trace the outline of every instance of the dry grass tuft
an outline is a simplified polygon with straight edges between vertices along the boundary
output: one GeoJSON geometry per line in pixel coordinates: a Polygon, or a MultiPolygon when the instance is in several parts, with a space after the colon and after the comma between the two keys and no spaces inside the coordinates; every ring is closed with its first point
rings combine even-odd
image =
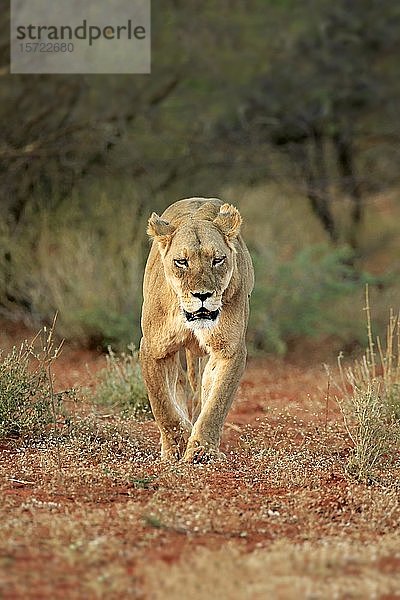
{"type": "Polygon", "coordinates": [[[368,290],[367,286],[366,291],[366,305],[365,309],[367,318],[368,347],[364,356],[348,367],[343,367],[341,354],[339,358],[339,366],[341,381],[339,386],[342,399],[339,402],[347,432],[353,444],[353,450],[348,465],[348,470],[360,480],[367,481],[372,480],[378,467],[392,462],[400,447],[400,324],[399,317],[390,312],[385,345],[378,336],[376,343],[373,335],[368,290]]]}
{"type": "Polygon", "coordinates": [[[106,366],[97,375],[97,385],[92,399],[95,404],[101,406],[105,406],[118,411],[124,415],[139,417],[151,416],[151,410],[145,386],[143,380],[137,352],[133,345],[128,345],[128,352],[115,353],[109,346],[106,361],[106,366]]]}
{"type": "Polygon", "coordinates": [[[0,354],[0,437],[31,437],[47,431],[49,424],[53,422],[56,430],[58,414],[62,412],[62,402],[65,392],[55,394],[53,387],[52,365],[60,354],[62,344],[56,345],[54,339],[55,318],[50,329],[44,327],[31,342],[24,341],[19,348],[15,347],[6,355],[0,354]]]}

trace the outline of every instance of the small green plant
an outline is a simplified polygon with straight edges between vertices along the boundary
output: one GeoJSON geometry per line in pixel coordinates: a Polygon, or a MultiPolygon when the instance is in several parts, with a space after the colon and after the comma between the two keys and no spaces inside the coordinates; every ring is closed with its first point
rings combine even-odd
{"type": "Polygon", "coordinates": [[[154,481],[157,479],[157,475],[151,475],[147,476],[144,476],[140,478],[135,478],[131,479],[131,482],[136,489],[149,489],[154,485],[154,481]]]}
{"type": "Polygon", "coordinates": [[[108,406],[118,410],[127,415],[142,416],[150,415],[151,411],[144,383],[142,377],[138,358],[138,354],[133,345],[128,345],[128,352],[124,352],[117,354],[109,347],[106,359],[107,363],[105,368],[101,370],[98,376],[98,382],[93,399],[95,403],[104,406],[108,406]]]}
{"type": "Polygon", "coordinates": [[[54,394],[51,369],[60,351],[61,346],[54,347],[54,321],[49,331],[45,328],[39,332],[32,342],[23,342],[19,348],[14,347],[8,354],[0,353],[0,437],[10,437],[31,436],[43,433],[48,430],[49,425],[56,422],[62,400],[62,394],[54,394]]]}
{"type": "Polygon", "coordinates": [[[338,359],[341,381],[340,385],[341,397],[339,402],[346,429],[353,443],[353,450],[348,463],[348,470],[359,479],[365,481],[371,480],[377,468],[393,455],[394,451],[398,451],[400,444],[400,319],[391,312],[384,346],[378,336],[375,344],[372,328],[368,289],[367,285],[366,290],[366,307],[368,346],[364,355],[347,368],[343,366],[341,354],[338,359]]]}

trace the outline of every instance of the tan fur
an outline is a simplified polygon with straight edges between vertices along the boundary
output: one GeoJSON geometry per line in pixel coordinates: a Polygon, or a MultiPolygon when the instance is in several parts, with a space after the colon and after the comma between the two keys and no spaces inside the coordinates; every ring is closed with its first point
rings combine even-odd
{"type": "Polygon", "coordinates": [[[249,299],[254,283],[253,269],[249,253],[239,233],[242,219],[237,209],[216,199],[192,198],[173,203],[160,217],[154,212],[149,219],[148,232],[154,241],[149,255],[144,276],[142,322],[143,336],[140,349],[141,366],[154,416],[161,433],[161,454],[164,459],[182,459],[187,462],[203,462],[220,456],[219,449],[222,428],[245,366],[246,356],[245,336],[249,311],[249,299]],[[188,393],[196,394],[196,370],[193,359],[202,356],[209,356],[201,380],[199,409],[190,418],[188,410],[188,393]],[[190,386],[184,384],[179,350],[185,350],[190,386]],[[218,318],[203,318],[203,310],[210,315],[218,314],[218,318]]]}

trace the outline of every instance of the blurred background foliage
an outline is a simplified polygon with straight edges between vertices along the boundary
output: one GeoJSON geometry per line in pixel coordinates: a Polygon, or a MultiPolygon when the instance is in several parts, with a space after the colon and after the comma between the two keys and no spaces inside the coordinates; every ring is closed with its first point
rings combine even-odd
{"type": "Polygon", "coordinates": [[[3,18],[0,28],[0,204],[0,315],[36,325],[51,322],[55,311],[59,310],[58,329],[65,338],[93,347],[121,346],[140,340],[141,279],[149,246],[145,233],[146,220],[153,210],[160,211],[179,198],[193,196],[218,196],[239,206],[245,219],[244,232],[255,262],[256,280],[249,337],[253,352],[285,352],[291,344],[313,337],[350,347],[362,341],[363,285],[369,281],[377,322],[385,323],[388,307],[399,308],[400,191],[400,76],[400,5],[392,0],[306,0],[300,3],[293,0],[174,0],[152,8],[152,75],[9,76],[7,2],[1,0],[3,18]]]}

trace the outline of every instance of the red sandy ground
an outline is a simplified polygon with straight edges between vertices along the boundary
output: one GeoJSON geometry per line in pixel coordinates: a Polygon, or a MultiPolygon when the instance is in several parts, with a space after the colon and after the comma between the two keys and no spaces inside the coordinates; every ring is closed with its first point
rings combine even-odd
{"type": "MultiPolygon", "coordinates": [[[[63,558],[46,541],[58,535],[68,537],[70,533],[51,531],[51,525],[43,520],[38,506],[50,511],[53,502],[55,514],[71,519],[89,537],[109,537],[113,542],[102,558],[105,564],[117,563],[126,575],[132,575],[140,590],[141,566],[159,560],[168,564],[175,563],[185,553],[199,547],[220,548],[229,542],[245,552],[268,546],[275,539],[285,539],[300,542],[329,535],[341,535],[350,522],[359,528],[358,538],[376,536],[360,519],[362,501],[355,505],[350,493],[352,484],[335,464],[319,474],[318,483],[311,471],[310,482],[287,484],[282,473],[275,479],[267,477],[262,457],[258,468],[256,440],[263,439],[266,446],[281,450],[286,446],[303,447],[311,430],[328,436],[327,427],[339,420],[337,407],[331,396],[326,402],[327,378],[321,363],[313,355],[314,367],[305,358],[288,360],[266,359],[251,360],[224,429],[222,449],[228,457],[228,462],[215,467],[183,467],[167,472],[158,459],[158,433],[151,420],[140,425],[146,452],[153,452],[155,459],[142,463],[135,458],[129,468],[137,479],[144,475],[148,479],[143,487],[117,477],[115,481],[96,478],[90,485],[90,467],[98,468],[98,458],[89,456],[82,460],[84,471],[81,482],[68,480],[68,458],[63,458],[64,480],[41,473],[40,450],[31,449],[29,472],[14,471],[18,448],[7,442],[1,446],[3,479],[1,489],[2,514],[15,514],[29,528],[39,513],[31,539],[28,533],[17,534],[6,557],[0,553],[0,567],[3,571],[4,588],[0,587],[0,598],[80,598],[79,581],[87,576],[87,561],[63,558]],[[27,586],[21,589],[15,579],[16,572],[26,579],[27,586]],[[49,577],[35,576],[45,569],[49,577]],[[13,477],[31,483],[19,483],[13,477]]],[[[105,364],[102,354],[66,346],[54,369],[57,389],[86,385],[95,372],[105,364]]],[[[25,332],[9,326],[0,339],[4,347],[24,337],[25,332]]],[[[338,444],[337,454],[347,454],[349,445],[347,440],[338,444]]],[[[117,592],[86,597],[125,597],[117,592]]],[[[382,561],[382,569],[399,568],[389,561],[382,561]]]]}

